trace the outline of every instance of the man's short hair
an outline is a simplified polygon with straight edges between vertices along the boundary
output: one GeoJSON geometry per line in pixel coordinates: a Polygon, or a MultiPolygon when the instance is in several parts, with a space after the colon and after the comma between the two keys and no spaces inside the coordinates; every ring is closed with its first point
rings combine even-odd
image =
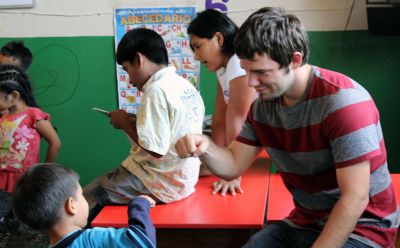
{"type": "Polygon", "coordinates": [[[290,63],[294,52],[300,52],[303,56],[303,64],[307,63],[308,57],[308,36],[301,22],[296,16],[288,14],[281,8],[265,7],[250,15],[240,28],[236,37],[235,38],[235,52],[240,58],[253,59],[256,54],[260,55],[265,54],[278,63],[283,67],[287,67],[290,63]]]}
{"type": "Polygon", "coordinates": [[[75,197],[78,187],[79,176],[73,171],[67,168],[57,164],[38,164],[28,169],[20,178],[15,185],[13,193],[13,210],[16,215],[21,221],[34,229],[41,230],[47,230],[59,221],[66,200],[70,197],[75,197]]]}
{"type": "Polygon", "coordinates": [[[4,55],[9,57],[13,57],[17,59],[21,62],[21,66],[24,70],[28,69],[32,61],[32,54],[30,50],[26,47],[24,46],[24,42],[22,41],[10,41],[1,48],[0,53],[4,55]]]}
{"type": "Polygon", "coordinates": [[[161,36],[154,31],[149,29],[141,28],[137,28],[129,31],[124,35],[119,44],[117,50],[117,63],[121,65],[122,63],[127,62],[132,63],[135,57],[136,53],[140,53],[144,55],[151,61],[156,64],[163,65],[168,65],[168,56],[164,41],[161,36]]]}

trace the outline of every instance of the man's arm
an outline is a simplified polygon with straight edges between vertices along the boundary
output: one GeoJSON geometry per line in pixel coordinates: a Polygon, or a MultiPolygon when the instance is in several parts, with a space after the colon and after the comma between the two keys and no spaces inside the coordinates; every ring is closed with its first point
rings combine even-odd
{"type": "Polygon", "coordinates": [[[199,157],[202,163],[205,164],[210,171],[217,176],[224,179],[229,180],[233,179],[241,175],[251,164],[262,148],[260,147],[251,146],[235,141],[230,144],[228,148],[220,147],[214,144],[208,136],[197,134],[189,134],[178,140],[175,146],[177,154],[182,158],[194,156],[195,157],[199,157]]]}
{"type": "MultiPolygon", "coordinates": [[[[120,129],[124,130],[126,134],[134,140],[136,144],[140,146],[139,141],[138,135],[136,127],[136,122],[132,123],[132,119],[126,111],[122,110],[116,110],[109,113],[110,118],[110,122],[116,129],[120,129]]],[[[142,148],[154,157],[159,158],[161,158],[163,155],[154,152],[146,149],[142,147],[142,148]]]]}
{"type": "Polygon", "coordinates": [[[330,215],[326,224],[317,240],[313,245],[313,248],[321,247],[325,248],[342,247],[345,243],[356,226],[358,220],[368,204],[369,198],[370,168],[370,163],[368,160],[357,164],[336,170],[337,179],[341,194],[330,215]]]}

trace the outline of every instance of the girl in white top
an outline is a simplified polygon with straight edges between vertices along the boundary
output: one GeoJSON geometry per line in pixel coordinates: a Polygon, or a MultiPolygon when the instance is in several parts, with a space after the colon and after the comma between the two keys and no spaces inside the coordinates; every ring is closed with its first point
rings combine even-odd
{"type": "MultiPolygon", "coordinates": [[[[195,54],[195,58],[205,65],[210,72],[216,72],[218,80],[215,111],[213,115],[211,128],[212,132],[211,136],[215,143],[222,146],[227,146],[234,140],[241,130],[252,102],[257,96],[256,91],[252,88],[248,87],[245,72],[240,66],[239,58],[234,53],[234,38],[238,28],[234,22],[225,15],[218,11],[210,9],[202,12],[191,22],[188,28],[191,46],[195,54]]],[[[214,189],[213,194],[220,192],[223,196],[229,191],[233,196],[238,192],[243,192],[240,186],[240,177],[229,182],[221,180],[213,184],[214,189]]],[[[210,175],[209,171],[203,167],[199,175],[210,175]]]]}

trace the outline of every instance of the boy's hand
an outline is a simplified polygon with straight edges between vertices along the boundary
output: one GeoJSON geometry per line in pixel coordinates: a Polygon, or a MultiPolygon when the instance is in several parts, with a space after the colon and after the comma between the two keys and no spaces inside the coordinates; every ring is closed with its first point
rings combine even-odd
{"type": "Polygon", "coordinates": [[[137,196],[145,199],[150,203],[150,206],[153,207],[156,205],[156,201],[155,203],[154,199],[147,195],[139,195],[141,196],[137,196]]]}
{"type": "Polygon", "coordinates": [[[205,153],[210,145],[210,141],[208,137],[204,135],[196,134],[188,134],[181,138],[176,142],[175,147],[177,153],[179,157],[183,158],[190,157],[197,157],[205,153]]]}
{"type": "Polygon", "coordinates": [[[128,114],[126,111],[122,110],[118,109],[120,110],[116,110],[109,113],[110,121],[114,128],[119,129],[125,129],[126,125],[130,125],[130,119],[128,114]]]}

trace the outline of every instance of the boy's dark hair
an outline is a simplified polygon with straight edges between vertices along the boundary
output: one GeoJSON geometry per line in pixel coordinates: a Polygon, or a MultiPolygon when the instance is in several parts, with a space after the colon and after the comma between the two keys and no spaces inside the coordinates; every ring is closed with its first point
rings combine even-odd
{"type": "Polygon", "coordinates": [[[0,91],[8,95],[14,91],[20,92],[21,97],[29,107],[38,107],[35,98],[34,98],[30,80],[28,76],[24,70],[20,67],[16,65],[4,65],[0,65],[0,91]]]}
{"type": "Polygon", "coordinates": [[[265,54],[278,63],[283,67],[287,67],[290,63],[294,52],[300,52],[303,56],[302,66],[307,63],[309,50],[308,49],[308,37],[304,27],[296,16],[288,14],[281,8],[265,7],[250,15],[240,28],[235,39],[235,52],[240,58],[253,59],[255,54],[265,54]]]}
{"type": "Polygon", "coordinates": [[[26,47],[24,46],[24,42],[22,41],[10,41],[1,48],[0,53],[4,55],[9,57],[13,57],[19,59],[21,63],[21,67],[26,71],[29,67],[32,61],[32,54],[30,50],[26,47]]]}
{"type": "Polygon", "coordinates": [[[20,178],[15,185],[13,193],[13,210],[16,215],[21,221],[34,229],[41,230],[46,230],[52,227],[60,218],[61,210],[68,198],[76,196],[78,186],[79,176],[73,171],[58,164],[38,164],[28,169],[20,178]]]}
{"type": "Polygon", "coordinates": [[[118,45],[117,52],[117,63],[121,65],[125,62],[129,62],[132,63],[135,57],[137,52],[138,52],[144,55],[151,61],[157,64],[162,65],[168,65],[168,56],[166,47],[164,42],[161,36],[154,31],[149,29],[141,28],[137,28],[129,31],[125,34],[118,45]]]}
{"type": "Polygon", "coordinates": [[[227,55],[231,56],[235,53],[234,48],[234,39],[238,29],[237,25],[229,18],[224,14],[219,11],[213,9],[209,9],[199,13],[196,18],[192,20],[188,27],[188,34],[192,34],[197,36],[200,38],[204,38],[211,39],[217,32],[221,32],[224,38],[224,42],[222,46],[222,52],[227,55]]]}

